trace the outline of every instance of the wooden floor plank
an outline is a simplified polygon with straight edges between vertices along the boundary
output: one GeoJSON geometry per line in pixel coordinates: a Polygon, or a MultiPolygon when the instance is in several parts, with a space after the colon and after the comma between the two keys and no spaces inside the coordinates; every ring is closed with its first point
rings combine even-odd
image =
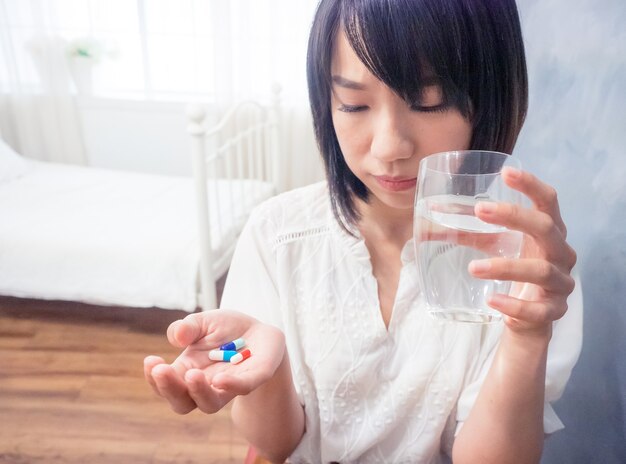
{"type": "Polygon", "coordinates": [[[245,455],[247,448],[241,445],[229,444],[225,444],[213,445],[208,453],[206,447],[202,445],[185,446],[178,443],[160,444],[155,452],[153,464],[192,464],[196,462],[206,462],[214,464],[242,464],[243,460],[235,458],[232,456],[245,455]]]}
{"type": "Polygon", "coordinates": [[[65,351],[61,346],[55,349],[41,350],[24,349],[20,350],[1,350],[4,374],[21,375],[39,373],[45,373],[49,375],[77,374],[90,375],[95,372],[106,375],[122,375],[135,376],[142,372],[143,354],[118,352],[113,353],[97,352],[65,351]]]}
{"type": "Polygon", "coordinates": [[[47,330],[30,337],[29,343],[25,346],[31,350],[47,350],[52,351],[60,349],[67,351],[110,353],[120,352],[144,354],[153,352],[173,356],[179,352],[168,343],[164,332],[160,337],[150,334],[131,332],[113,326],[109,327],[94,327],[85,332],[84,327],[68,325],[57,330],[47,330]]]}
{"type": "Polygon", "coordinates": [[[137,442],[125,443],[121,447],[119,442],[104,439],[94,438],[89,439],[54,437],[50,438],[41,436],[37,434],[28,434],[20,436],[13,436],[9,439],[0,440],[0,462],[78,464],[92,464],[130,463],[147,464],[151,463],[158,445],[150,442],[137,442]]]}
{"type": "Polygon", "coordinates": [[[115,391],[119,401],[149,402],[161,401],[152,391],[146,382],[143,377],[128,377],[97,375],[93,375],[88,378],[86,382],[82,385],[79,396],[80,402],[95,402],[102,401],[106,402],[110,399],[111,391],[115,391]]]}
{"type": "MultiPolygon", "coordinates": [[[[66,312],[53,303],[52,310],[47,302],[0,298],[0,463],[96,463],[190,463],[234,464],[243,462],[248,446],[232,426],[228,407],[213,416],[196,411],[184,416],[173,413],[167,404],[155,395],[143,379],[142,362],[147,354],[159,354],[169,361],[177,355],[178,349],[170,346],[165,337],[165,329],[175,318],[172,313],[145,312],[146,322],[137,314],[127,315],[117,307],[107,316],[104,308],[99,308],[96,318],[66,312]]],[[[80,305],[71,310],[78,312],[80,305]]]]}
{"type": "Polygon", "coordinates": [[[18,349],[22,348],[26,346],[30,343],[32,336],[24,336],[6,335],[4,336],[0,335],[0,350],[5,349],[18,349]]]}
{"type": "MultiPolygon", "coordinates": [[[[68,399],[76,399],[83,390],[87,380],[84,376],[78,375],[42,375],[37,373],[33,375],[0,375],[0,393],[5,400],[7,397],[24,398],[42,397],[47,398],[57,398],[62,397],[68,399]]],[[[0,405],[2,401],[0,398],[0,405]]]]}

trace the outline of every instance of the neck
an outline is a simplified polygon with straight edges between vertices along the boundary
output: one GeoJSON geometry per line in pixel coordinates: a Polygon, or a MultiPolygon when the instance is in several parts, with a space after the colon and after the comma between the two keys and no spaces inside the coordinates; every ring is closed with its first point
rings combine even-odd
{"type": "Polygon", "coordinates": [[[364,237],[369,238],[394,242],[402,246],[411,238],[412,234],[413,213],[411,209],[400,209],[392,208],[382,203],[372,195],[369,204],[357,199],[357,207],[361,217],[358,228],[364,237]]]}

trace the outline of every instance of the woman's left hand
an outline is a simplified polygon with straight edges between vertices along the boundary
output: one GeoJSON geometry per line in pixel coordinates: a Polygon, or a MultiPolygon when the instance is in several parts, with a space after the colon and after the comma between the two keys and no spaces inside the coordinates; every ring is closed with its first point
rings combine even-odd
{"type": "Polygon", "coordinates": [[[505,168],[501,174],[506,184],[526,195],[534,204],[534,208],[526,208],[512,204],[480,202],[475,208],[476,216],[487,223],[502,225],[510,229],[523,232],[524,236],[520,259],[495,258],[471,262],[469,269],[473,276],[483,279],[506,280],[524,284],[524,291],[517,297],[500,294],[493,295],[487,302],[491,307],[503,313],[506,326],[515,332],[551,336],[551,322],[563,317],[567,310],[567,299],[576,284],[570,274],[576,262],[576,253],[566,241],[567,231],[561,216],[556,192],[554,188],[546,184],[528,172],[505,168]]]}

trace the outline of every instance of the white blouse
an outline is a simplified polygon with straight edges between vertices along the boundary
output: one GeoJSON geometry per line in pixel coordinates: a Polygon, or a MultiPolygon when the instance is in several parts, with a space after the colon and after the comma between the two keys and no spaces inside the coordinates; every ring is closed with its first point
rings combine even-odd
{"type": "MultiPolygon", "coordinates": [[[[454,437],[469,414],[492,360],[502,329],[502,323],[467,324],[434,320],[428,315],[419,289],[413,250],[409,241],[402,251],[402,269],[389,327],[385,326],[380,310],[377,289],[368,251],[362,239],[353,237],[342,230],[332,214],[326,182],[322,182],[279,195],[265,202],[253,212],[238,242],[220,307],[238,310],[278,327],[285,333],[295,387],[306,414],[306,432],[288,462],[301,463],[355,462],[436,463],[449,462],[454,437]]],[[[569,299],[569,310],[564,318],[556,322],[548,356],[544,431],[550,433],[564,427],[548,403],[559,399],[580,352],[582,337],[582,293],[579,285],[569,299]]]]}

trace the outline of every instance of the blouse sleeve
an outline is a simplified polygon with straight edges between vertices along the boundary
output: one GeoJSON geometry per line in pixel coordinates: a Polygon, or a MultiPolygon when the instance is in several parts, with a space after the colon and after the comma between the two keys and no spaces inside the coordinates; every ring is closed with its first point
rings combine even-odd
{"type": "Polygon", "coordinates": [[[255,209],[244,227],[238,240],[228,273],[221,301],[220,308],[224,308],[243,312],[255,318],[284,330],[280,310],[280,305],[276,281],[276,262],[272,240],[272,232],[275,228],[266,203],[255,209]]]}
{"type": "MultiPolygon", "coordinates": [[[[583,303],[581,283],[577,271],[573,270],[572,274],[576,282],[575,290],[568,298],[568,310],[564,316],[553,323],[553,333],[548,350],[544,413],[544,433],[549,434],[556,432],[564,427],[551,405],[561,397],[573,368],[579,357],[582,345],[583,303]]],[[[484,341],[474,369],[460,396],[457,406],[455,435],[457,435],[468,416],[475,402],[483,382],[492,363],[499,340],[500,331],[493,331],[484,341]]],[[[523,298],[523,292],[519,297],[523,298]]]]}

